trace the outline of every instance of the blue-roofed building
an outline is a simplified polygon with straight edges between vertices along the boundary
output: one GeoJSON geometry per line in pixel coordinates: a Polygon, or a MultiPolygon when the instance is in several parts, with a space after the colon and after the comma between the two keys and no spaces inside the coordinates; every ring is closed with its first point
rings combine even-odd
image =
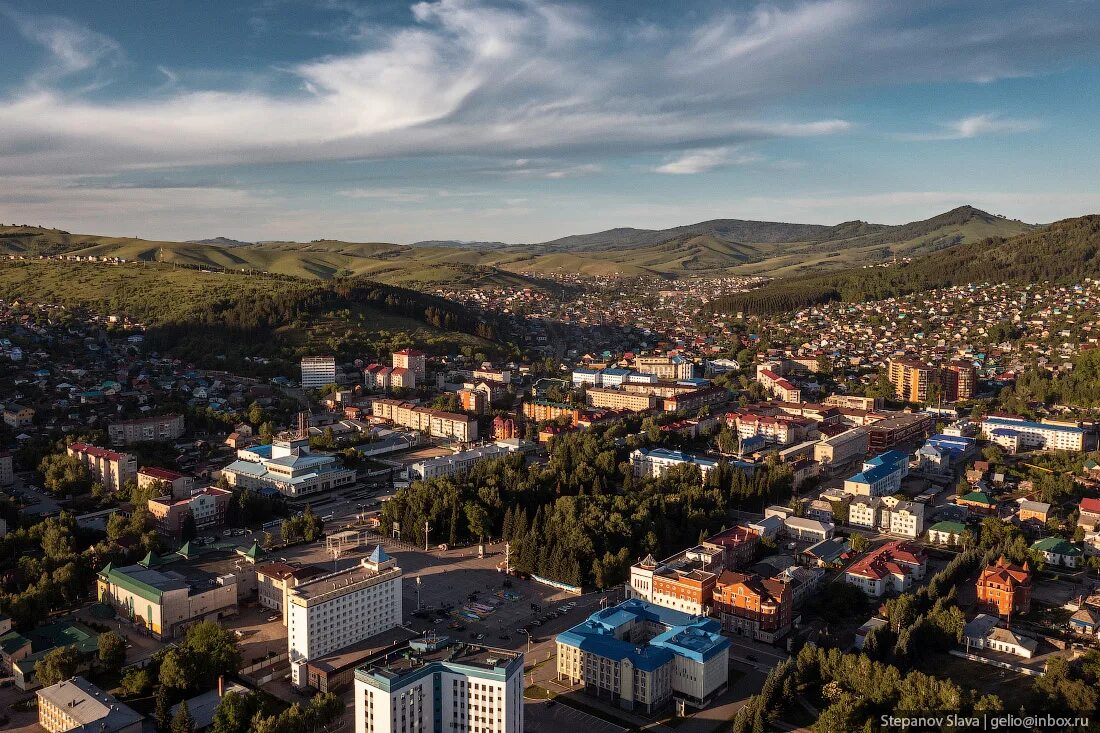
{"type": "Polygon", "coordinates": [[[930,473],[948,473],[958,462],[966,459],[976,447],[976,439],[968,437],[938,434],[930,437],[920,449],[915,454],[918,469],[930,473]]]}
{"type": "Polygon", "coordinates": [[[704,477],[718,465],[719,461],[678,451],[658,448],[649,450],[645,449],[637,449],[631,453],[630,459],[634,475],[638,477],[660,478],[671,468],[680,465],[697,465],[704,477]]]}
{"type": "Polygon", "coordinates": [[[624,709],[651,712],[661,709],[674,700],[695,708],[704,707],[727,687],[730,640],[722,636],[719,621],[702,616],[697,616],[636,599],[632,599],[594,613],[581,623],[556,637],[558,680],[584,686],[586,693],[610,700],[624,709]]]}
{"type": "Polygon", "coordinates": [[[608,387],[619,387],[625,382],[632,373],[630,369],[614,368],[605,369],[601,372],[599,386],[608,387]]]}
{"type": "Polygon", "coordinates": [[[996,443],[1014,451],[1020,449],[1064,450],[1079,451],[1084,450],[1085,430],[1075,425],[1063,423],[1044,423],[1030,421],[1015,416],[991,415],[982,419],[981,430],[996,443]]]}
{"type": "Polygon", "coordinates": [[[902,479],[908,475],[909,456],[901,451],[890,450],[869,459],[863,463],[862,471],[845,480],[844,492],[858,496],[886,496],[896,493],[900,488],[902,479]]]}
{"type": "Polygon", "coordinates": [[[588,368],[575,368],[572,373],[572,382],[574,387],[580,387],[586,385],[597,386],[602,382],[600,381],[601,371],[588,368]]]}
{"type": "Polygon", "coordinates": [[[227,478],[230,485],[260,491],[271,488],[290,498],[300,497],[350,485],[355,480],[355,471],[344,467],[336,456],[311,453],[308,437],[278,437],[271,445],[253,447],[238,450],[238,459],[222,469],[222,475],[227,478]]]}

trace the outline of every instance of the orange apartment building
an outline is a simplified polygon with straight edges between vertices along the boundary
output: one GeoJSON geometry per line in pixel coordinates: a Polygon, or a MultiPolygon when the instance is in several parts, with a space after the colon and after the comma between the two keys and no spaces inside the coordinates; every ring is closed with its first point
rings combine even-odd
{"type": "Polygon", "coordinates": [[[523,414],[529,420],[538,423],[556,420],[564,416],[569,417],[573,427],[578,426],[581,416],[580,406],[539,400],[534,401],[528,401],[523,404],[523,414]]]}
{"type": "Polygon", "coordinates": [[[637,412],[651,410],[656,406],[657,398],[651,394],[643,394],[614,389],[589,387],[585,393],[586,403],[594,407],[637,412]]]}
{"type": "Polygon", "coordinates": [[[1031,583],[1031,574],[1027,561],[1020,567],[1010,563],[1002,556],[993,564],[983,569],[976,584],[978,602],[997,611],[999,615],[1008,617],[1014,614],[1026,614],[1030,609],[1031,583]]]}
{"type": "Polygon", "coordinates": [[[793,613],[793,594],[787,584],[773,578],[762,578],[756,575],[727,571],[721,572],[713,592],[713,609],[724,630],[746,636],[756,640],[771,643],[784,635],[790,630],[793,613]]]}
{"type": "Polygon", "coordinates": [[[969,399],[973,397],[976,391],[977,374],[973,364],[965,361],[952,361],[946,365],[942,373],[944,388],[944,401],[952,402],[969,399]]]}
{"type": "Polygon", "coordinates": [[[932,367],[917,360],[906,358],[890,359],[888,370],[889,380],[893,386],[897,398],[903,400],[911,402],[928,402],[930,386],[936,382],[936,370],[932,367]]]}

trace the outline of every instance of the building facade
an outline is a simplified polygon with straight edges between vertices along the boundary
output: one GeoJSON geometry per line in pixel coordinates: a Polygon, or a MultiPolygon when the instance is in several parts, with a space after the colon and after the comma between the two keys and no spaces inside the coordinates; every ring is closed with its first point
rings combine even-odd
{"type": "Polygon", "coordinates": [[[301,583],[288,592],[288,645],[290,657],[292,681],[295,686],[306,687],[305,667],[309,660],[346,647],[402,624],[401,570],[379,545],[369,557],[356,566],[301,583]]]}
{"type": "Polygon", "coordinates": [[[395,424],[425,432],[434,437],[451,437],[463,442],[472,442],[478,440],[477,419],[467,415],[440,411],[393,399],[374,399],[371,404],[372,415],[389,420],[395,424]]]}
{"type": "Polygon", "coordinates": [[[301,359],[301,387],[306,388],[317,388],[336,383],[337,379],[336,370],[336,360],[334,356],[308,356],[301,359]]]}
{"type": "Polygon", "coordinates": [[[95,481],[99,482],[106,489],[112,491],[120,491],[128,481],[137,479],[137,460],[132,454],[117,452],[84,443],[71,443],[66,450],[68,456],[77,458],[85,465],[95,481]]]}
{"type": "Polygon", "coordinates": [[[1014,438],[1011,449],[1020,448],[1028,449],[1080,451],[1084,450],[1085,431],[1081,428],[1069,425],[1040,423],[1013,416],[987,416],[982,420],[981,427],[982,432],[992,437],[999,433],[1004,436],[1014,438]]]}
{"type": "Polygon", "coordinates": [[[1012,564],[1002,556],[993,564],[983,569],[976,583],[976,587],[978,603],[995,611],[998,615],[1008,617],[1014,614],[1025,614],[1029,612],[1032,586],[1031,574],[1027,561],[1022,567],[1012,564]]]}
{"type": "Polygon", "coordinates": [[[108,427],[108,436],[112,445],[123,446],[146,442],[173,441],[183,436],[185,431],[185,421],[183,416],[179,414],[170,414],[159,416],[153,416],[110,423],[108,427]]]}

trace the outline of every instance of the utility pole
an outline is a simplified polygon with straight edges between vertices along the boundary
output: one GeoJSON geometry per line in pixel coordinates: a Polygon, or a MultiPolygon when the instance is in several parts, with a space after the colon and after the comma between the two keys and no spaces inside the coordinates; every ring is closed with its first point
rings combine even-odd
{"type": "Polygon", "coordinates": [[[420,593],[421,585],[422,581],[422,577],[418,575],[416,578],[417,604],[416,610],[419,611],[421,606],[420,593]]]}
{"type": "Polygon", "coordinates": [[[429,521],[425,519],[425,544],[424,548],[425,552],[429,552],[429,521]]]}

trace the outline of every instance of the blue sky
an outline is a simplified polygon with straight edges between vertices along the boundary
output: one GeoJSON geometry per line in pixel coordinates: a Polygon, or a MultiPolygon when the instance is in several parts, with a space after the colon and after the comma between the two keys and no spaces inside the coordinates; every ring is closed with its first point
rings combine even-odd
{"type": "Polygon", "coordinates": [[[0,2],[0,222],[52,225],[72,231],[176,239],[226,236],[249,240],[334,238],[402,242],[448,238],[532,242],[618,226],[665,227],[718,217],[832,223],[856,218],[891,223],[921,218],[967,203],[1015,218],[1038,222],[1100,211],[1100,97],[1100,4],[1092,0],[1034,2],[826,0],[795,2],[542,2],[538,0],[370,0],[153,0],[0,2]]]}

